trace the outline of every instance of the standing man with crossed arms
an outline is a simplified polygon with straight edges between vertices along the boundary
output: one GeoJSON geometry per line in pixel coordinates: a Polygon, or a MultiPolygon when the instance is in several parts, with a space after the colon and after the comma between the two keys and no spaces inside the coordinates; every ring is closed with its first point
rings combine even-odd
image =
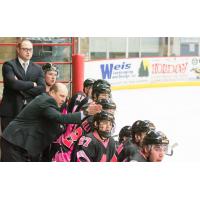
{"type": "Polygon", "coordinates": [[[25,39],[18,43],[16,48],[17,52],[17,57],[16,59],[5,62],[2,67],[2,72],[4,84],[4,87],[2,101],[0,105],[1,127],[2,132],[7,126],[21,111],[29,102],[37,96],[45,91],[45,87],[44,74],[42,68],[38,65],[30,61],[32,57],[33,53],[33,45],[30,41],[25,39]]]}

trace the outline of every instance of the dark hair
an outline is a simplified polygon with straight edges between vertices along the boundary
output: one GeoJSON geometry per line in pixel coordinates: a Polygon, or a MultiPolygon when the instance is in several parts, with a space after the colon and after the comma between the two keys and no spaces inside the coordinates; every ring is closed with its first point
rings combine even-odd
{"type": "Polygon", "coordinates": [[[135,144],[135,135],[141,135],[142,133],[146,133],[150,130],[154,130],[155,129],[155,125],[151,122],[148,120],[138,120],[134,122],[131,129],[132,129],[132,139],[135,144]]]}
{"type": "Polygon", "coordinates": [[[56,71],[58,75],[57,66],[55,64],[49,63],[47,63],[43,65],[42,68],[44,72],[45,73],[49,71],[56,71]]]}
{"type": "Polygon", "coordinates": [[[131,130],[131,126],[125,126],[123,127],[122,127],[119,133],[119,143],[122,143],[124,141],[123,138],[124,137],[132,138],[131,132],[132,134],[131,130]]]}
{"type": "Polygon", "coordinates": [[[96,79],[89,78],[85,80],[83,84],[84,89],[86,87],[90,87],[94,84],[95,80],[96,79]]]}

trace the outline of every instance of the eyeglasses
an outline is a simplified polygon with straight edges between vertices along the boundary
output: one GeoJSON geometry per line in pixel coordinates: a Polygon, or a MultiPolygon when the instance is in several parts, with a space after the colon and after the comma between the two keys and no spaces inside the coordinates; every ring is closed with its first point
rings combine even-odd
{"type": "Polygon", "coordinates": [[[25,52],[32,52],[34,50],[31,48],[20,48],[25,52]]]}

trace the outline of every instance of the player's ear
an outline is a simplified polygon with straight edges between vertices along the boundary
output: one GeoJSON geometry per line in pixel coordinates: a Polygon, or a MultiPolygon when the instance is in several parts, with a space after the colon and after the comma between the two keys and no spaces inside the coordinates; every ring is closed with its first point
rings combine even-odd
{"type": "Polygon", "coordinates": [[[145,153],[149,153],[149,151],[150,151],[148,146],[146,144],[144,147],[144,151],[145,153]]]}
{"type": "Polygon", "coordinates": [[[136,134],[133,136],[135,137],[135,141],[138,142],[139,142],[140,136],[136,134]]]}
{"type": "Polygon", "coordinates": [[[96,120],[94,123],[94,127],[97,128],[98,128],[98,125],[96,120]]]}
{"type": "Polygon", "coordinates": [[[49,93],[50,96],[54,97],[55,95],[55,91],[54,90],[50,90],[49,93]]]}

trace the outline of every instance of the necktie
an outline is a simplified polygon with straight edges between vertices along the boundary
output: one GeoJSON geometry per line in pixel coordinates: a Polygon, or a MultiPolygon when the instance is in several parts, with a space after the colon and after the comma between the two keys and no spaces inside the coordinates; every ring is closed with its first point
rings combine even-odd
{"type": "Polygon", "coordinates": [[[26,75],[27,68],[27,66],[28,68],[27,63],[23,63],[23,67],[26,75]]]}

